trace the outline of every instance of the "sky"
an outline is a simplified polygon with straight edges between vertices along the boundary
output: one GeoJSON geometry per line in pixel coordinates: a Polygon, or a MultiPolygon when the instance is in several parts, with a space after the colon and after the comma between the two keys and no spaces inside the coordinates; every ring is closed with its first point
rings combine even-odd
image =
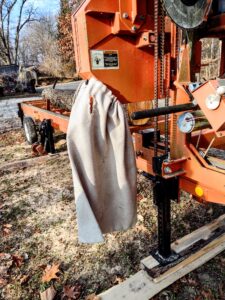
{"type": "Polygon", "coordinates": [[[29,0],[29,2],[33,4],[35,8],[37,8],[41,13],[45,13],[56,14],[58,12],[59,6],[59,0],[29,0]]]}
{"type": "MultiPolygon", "coordinates": [[[[60,0],[28,0],[26,4],[26,6],[29,6],[31,4],[36,8],[38,13],[42,15],[42,14],[47,15],[45,14],[51,15],[49,14],[56,15],[59,9],[59,4],[60,0]]],[[[16,18],[17,17],[19,12],[19,8],[21,1],[18,1],[18,3],[15,8],[13,12],[13,14],[16,18]]]]}
{"type": "MultiPolygon", "coordinates": [[[[28,5],[33,5],[34,8],[37,9],[37,14],[38,16],[42,16],[51,15],[56,16],[59,10],[59,8],[60,0],[28,0],[25,7],[24,8],[24,12],[26,11],[26,7],[30,6],[28,5]]],[[[17,23],[19,12],[20,4],[22,0],[19,0],[13,10],[12,15],[13,17],[11,18],[12,22],[11,21],[11,26],[12,32],[15,28],[15,26],[17,23]]],[[[26,28],[25,26],[24,29],[26,28]]]]}

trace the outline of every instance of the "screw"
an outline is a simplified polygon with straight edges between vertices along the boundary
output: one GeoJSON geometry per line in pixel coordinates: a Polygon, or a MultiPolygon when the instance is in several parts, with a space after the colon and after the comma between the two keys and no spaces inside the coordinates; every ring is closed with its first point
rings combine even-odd
{"type": "Polygon", "coordinates": [[[124,19],[128,19],[129,16],[127,12],[124,12],[122,16],[124,19]]]}

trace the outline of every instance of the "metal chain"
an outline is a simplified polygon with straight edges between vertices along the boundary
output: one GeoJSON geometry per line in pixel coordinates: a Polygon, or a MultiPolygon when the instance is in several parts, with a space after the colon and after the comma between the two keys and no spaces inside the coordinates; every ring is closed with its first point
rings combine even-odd
{"type": "Polygon", "coordinates": [[[179,65],[180,63],[180,48],[181,40],[182,36],[181,38],[182,33],[181,29],[177,26],[176,27],[176,51],[177,63],[176,61],[177,65],[176,67],[178,72],[179,65]]]}
{"type": "MultiPolygon", "coordinates": [[[[155,109],[158,108],[158,62],[159,46],[158,44],[159,40],[158,36],[159,32],[158,33],[159,26],[158,22],[159,10],[159,2],[158,0],[154,0],[154,35],[155,39],[154,50],[154,107],[155,109]]],[[[158,117],[154,117],[154,156],[157,157],[158,155],[158,149],[157,145],[158,141],[158,117]]]]}
{"type": "MultiPolygon", "coordinates": [[[[172,134],[171,142],[170,153],[171,159],[175,159],[177,156],[177,116],[178,115],[174,114],[172,120],[172,131],[171,136],[172,134]]],[[[176,48],[176,52],[175,54],[177,58],[176,65],[177,74],[178,72],[180,61],[180,51],[181,35],[181,31],[179,27],[177,25],[176,28],[176,48]]],[[[176,98],[177,100],[177,95],[175,91],[175,96],[173,97],[173,101],[172,105],[176,105],[177,103],[176,98]]]]}
{"type": "MultiPolygon", "coordinates": [[[[166,83],[165,86],[166,86],[165,97],[165,107],[168,107],[169,105],[169,99],[170,95],[169,91],[170,83],[169,75],[167,75],[170,71],[170,60],[171,58],[169,54],[167,54],[165,60],[165,74],[169,77],[165,79],[166,83]]],[[[169,155],[169,115],[165,115],[165,151],[165,155],[167,155],[168,159],[170,158],[169,155]]]]}
{"type": "Polygon", "coordinates": [[[162,99],[165,95],[165,13],[163,7],[161,3],[161,10],[160,35],[160,91],[161,97],[162,99]]]}
{"type": "MultiPolygon", "coordinates": [[[[169,153],[169,115],[165,115],[165,154],[168,155],[169,153]]],[[[168,88],[166,92],[165,103],[165,107],[168,107],[169,105],[169,91],[168,88]]]]}
{"type": "MultiPolygon", "coordinates": [[[[165,97],[165,107],[169,107],[169,91],[167,86],[165,89],[165,69],[167,74],[168,64],[167,60],[165,58],[165,12],[164,7],[162,1],[161,4],[161,30],[160,34],[161,38],[160,51],[160,73],[161,71],[160,78],[160,88],[161,98],[165,97]]],[[[169,116],[165,114],[165,126],[164,130],[165,140],[164,142],[165,146],[165,154],[168,155],[169,151],[169,116]]]]}

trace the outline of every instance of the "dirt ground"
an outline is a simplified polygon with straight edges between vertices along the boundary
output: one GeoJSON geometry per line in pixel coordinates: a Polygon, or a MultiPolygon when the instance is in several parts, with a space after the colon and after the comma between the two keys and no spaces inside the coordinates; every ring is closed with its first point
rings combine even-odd
{"type": "MultiPolygon", "coordinates": [[[[85,299],[88,295],[92,295],[89,299],[112,286],[121,282],[139,270],[140,260],[146,257],[157,245],[157,218],[156,209],[152,202],[151,182],[138,173],[138,224],[129,231],[105,235],[105,244],[83,245],[78,243],[76,217],[70,166],[67,156],[56,156],[41,165],[34,165],[28,168],[5,171],[0,177],[0,299],[9,300],[33,300],[40,299],[40,293],[53,286],[57,293],[54,299],[68,299],[66,289],[71,286],[74,293],[72,299],[85,299]],[[43,275],[49,266],[56,266],[59,270],[53,279],[44,282],[43,275]]],[[[167,299],[196,300],[225,299],[225,253],[224,252],[205,265],[180,280],[154,298],[158,300],[167,299]]],[[[224,208],[216,205],[203,205],[191,200],[188,195],[183,194],[180,204],[173,203],[172,214],[173,241],[212,220],[224,213],[224,208]]],[[[0,135],[0,165],[4,165],[10,162],[31,158],[32,154],[30,148],[26,143],[21,130],[17,130],[0,135]]],[[[61,140],[57,145],[58,152],[65,150],[65,140],[61,140]]]]}

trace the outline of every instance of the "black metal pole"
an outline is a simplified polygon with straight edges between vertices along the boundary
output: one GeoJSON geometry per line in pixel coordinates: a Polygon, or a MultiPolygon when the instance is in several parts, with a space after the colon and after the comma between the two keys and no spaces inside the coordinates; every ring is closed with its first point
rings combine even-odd
{"type": "Polygon", "coordinates": [[[178,255],[172,251],[171,246],[171,201],[174,200],[174,201],[178,199],[179,189],[179,178],[164,179],[160,175],[156,175],[154,179],[153,194],[154,192],[154,202],[158,208],[158,247],[157,251],[152,254],[158,260],[161,265],[166,265],[178,259],[178,255]]]}
{"type": "Polygon", "coordinates": [[[168,188],[172,188],[172,186],[170,186],[169,182],[160,176],[156,176],[155,178],[155,182],[153,190],[154,194],[154,202],[157,206],[158,210],[158,252],[159,256],[165,259],[169,258],[171,255],[171,197],[170,190],[168,190],[168,188]]]}
{"type": "Polygon", "coordinates": [[[197,107],[198,106],[192,103],[188,103],[186,104],[176,105],[172,106],[156,108],[157,109],[146,110],[135,112],[131,114],[131,118],[134,120],[144,119],[146,118],[155,117],[163,115],[167,115],[173,113],[181,112],[196,109],[197,107]]]}
{"type": "Polygon", "coordinates": [[[171,200],[166,197],[166,194],[165,197],[161,199],[160,203],[158,205],[158,249],[159,253],[163,258],[167,258],[171,256],[171,200]]]}

